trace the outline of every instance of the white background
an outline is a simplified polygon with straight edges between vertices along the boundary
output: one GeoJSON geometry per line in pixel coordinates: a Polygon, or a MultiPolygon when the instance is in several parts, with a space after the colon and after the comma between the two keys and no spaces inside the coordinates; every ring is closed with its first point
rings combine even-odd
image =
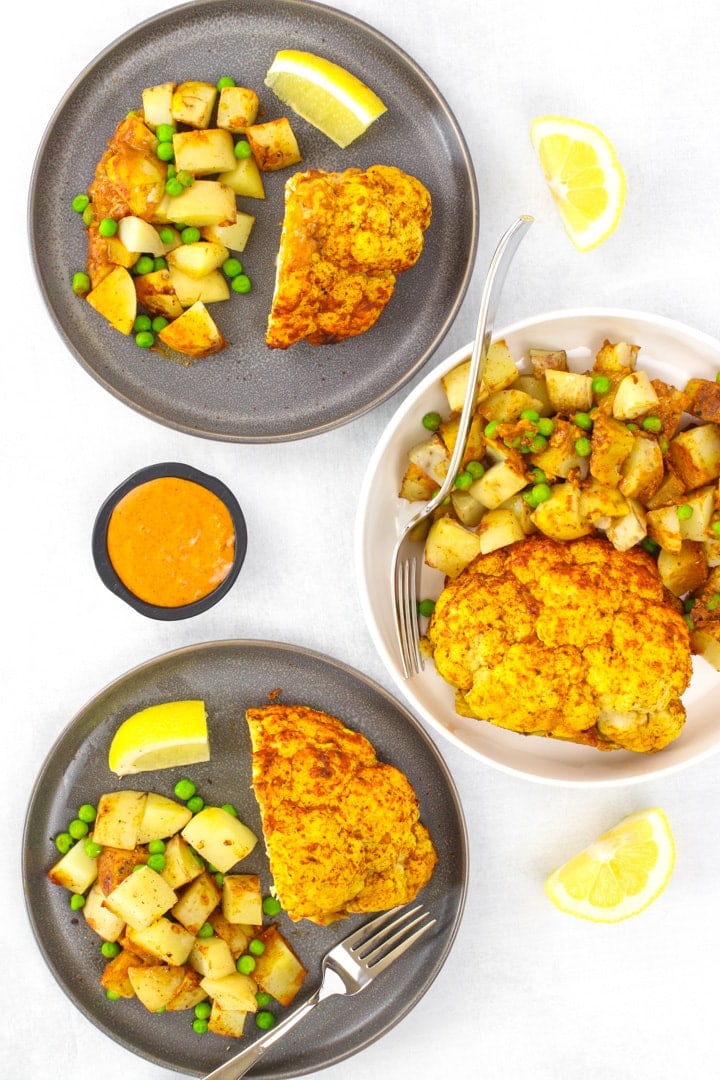
{"type": "MultiPolygon", "coordinates": [[[[35,776],[55,738],[78,710],[107,683],[135,665],[181,645],[227,637],[266,638],[304,645],[347,662],[392,690],[361,616],[351,556],[356,497],[372,448],[404,394],[335,432],[280,446],[232,446],[176,434],[122,406],[82,371],[59,339],[35,286],[27,245],[25,211],[33,158],[55,106],[80,71],[110,42],[170,3],[130,0],[94,6],[67,0],[61,5],[16,5],[4,49],[3,242],[2,450],[3,778],[4,827],[0,1071],[6,1077],[72,1076],[74,1080],[169,1080],[171,1074],[118,1048],[80,1015],[58,988],[37,950],[26,918],[20,875],[20,842],[26,806],[35,776]],[[117,481],[145,463],[175,458],[222,477],[237,493],[248,519],[251,548],[232,596],[208,614],[183,624],[146,622],[103,590],[91,565],[90,532],[98,505],[117,481]]],[[[321,1073],[329,1080],[423,1080],[436,1076],[493,1080],[669,1080],[720,1076],[716,990],[720,948],[720,757],[648,784],[601,790],[550,788],[500,774],[445,743],[441,749],[457,781],[471,837],[471,878],[466,913],[455,948],[429,993],[393,1032],[354,1058],[321,1073]],[[624,813],[657,803],[667,811],[678,843],[677,869],[664,895],[641,917],[607,928],[557,913],[542,892],[547,873],[624,813]]],[[[470,339],[482,276],[500,233],[519,212],[536,215],[531,241],[524,241],[505,288],[498,324],[557,308],[611,306],[661,313],[720,338],[720,30],[713,0],[666,4],[651,0],[608,0],[595,6],[562,0],[384,0],[346,0],[335,5],[373,25],[409,53],[441,89],[465,133],[476,167],[481,199],[480,259],[466,303],[432,364],[470,339]],[[529,145],[528,124],[544,112],[576,116],[597,124],[611,136],[628,176],[628,200],[618,232],[596,251],[579,255],[564,234],[529,145]]]]}

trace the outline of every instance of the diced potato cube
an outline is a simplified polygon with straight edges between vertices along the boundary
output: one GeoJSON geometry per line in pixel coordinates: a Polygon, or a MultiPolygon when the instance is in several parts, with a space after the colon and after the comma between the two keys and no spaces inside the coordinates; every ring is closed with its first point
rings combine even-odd
{"type": "Polygon", "coordinates": [[[253,89],[237,86],[229,86],[221,88],[217,111],[217,121],[218,127],[223,128],[234,134],[244,133],[247,127],[255,123],[259,109],[259,97],[253,89]]]}
{"type": "Polygon", "coordinates": [[[164,1010],[179,988],[183,980],[185,972],[183,967],[164,964],[157,965],[142,965],[128,968],[128,976],[136,997],[151,1012],[158,1012],[164,1010]]]}
{"type": "Polygon", "coordinates": [[[111,959],[104,967],[100,980],[101,985],[106,991],[125,999],[130,999],[135,996],[135,992],[130,981],[129,974],[129,968],[139,966],[141,962],[138,957],[128,950],[123,949],[120,953],[111,959]]]}
{"type": "Polygon", "coordinates": [[[187,962],[196,937],[183,927],[165,916],[162,916],[146,927],[139,930],[128,926],[127,937],[129,945],[169,964],[183,965],[187,962]]]}
{"type": "Polygon", "coordinates": [[[172,101],[176,86],[174,82],[166,82],[155,86],[147,88],[142,91],[142,104],[144,121],[151,130],[155,131],[160,124],[173,124],[172,101]]]}
{"type": "Polygon", "coordinates": [[[698,378],[693,378],[686,383],[685,392],[688,397],[688,410],[696,417],[701,420],[720,424],[720,383],[714,380],[698,378]]]}
{"type": "Polygon", "coordinates": [[[634,447],[634,436],[625,424],[599,411],[594,414],[594,420],[591,441],[590,472],[597,480],[612,486],[619,486],[621,479],[621,468],[634,447]]]}
{"type": "Polygon", "coordinates": [[[257,838],[253,832],[236,817],[221,807],[206,806],[195,815],[184,829],[182,835],[206,861],[222,873],[226,873],[238,862],[247,856],[257,844],[257,838]]]}
{"type": "Polygon", "coordinates": [[[191,359],[202,359],[223,349],[228,344],[202,301],[197,301],[180,316],[159,332],[158,337],[166,346],[191,359]]]}
{"type": "Polygon", "coordinates": [[[533,466],[541,469],[549,479],[566,478],[572,471],[576,471],[584,479],[588,469],[587,458],[582,457],[576,452],[577,430],[575,425],[563,419],[556,419],[555,424],[555,429],[550,438],[548,444],[544,449],[529,455],[530,462],[533,466]]]}
{"type": "Polygon", "coordinates": [[[265,950],[258,958],[253,974],[255,981],[260,989],[270,994],[284,1006],[289,1005],[300,989],[307,974],[305,967],[274,924],[264,930],[260,937],[265,946],[265,950]]]}
{"type": "Polygon", "coordinates": [[[165,252],[165,246],[156,228],[145,220],[134,215],[129,215],[119,220],[117,236],[126,249],[139,255],[143,253],[161,257],[165,252]]]}
{"type": "Polygon", "coordinates": [[[708,531],[715,508],[715,487],[707,486],[688,494],[683,500],[683,507],[690,510],[690,517],[679,516],[680,524],[680,532],[683,540],[702,542],[708,538],[708,531]]]}
{"type": "Polygon", "coordinates": [[[219,225],[204,226],[200,231],[203,239],[214,241],[223,245],[230,250],[240,253],[244,251],[253,228],[255,220],[254,216],[238,209],[235,223],[227,226],[219,225]]]}
{"type": "Polygon", "coordinates": [[[620,551],[626,551],[642,541],[647,534],[647,517],[645,509],[638,500],[628,498],[629,508],[628,513],[622,517],[609,519],[605,527],[605,534],[616,549],[620,551]]]}
{"type": "Polygon", "coordinates": [[[424,558],[427,565],[438,570],[451,579],[456,578],[461,572],[481,551],[481,542],[477,533],[467,530],[452,518],[442,517],[434,521],[427,536],[424,558]]]}
{"type": "Polygon", "coordinates": [[[514,388],[507,389],[493,392],[483,400],[479,408],[482,414],[488,421],[496,420],[502,423],[518,419],[525,410],[534,410],[539,413],[542,409],[542,401],[534,398],[524,391],[514,388]]]}
{"type": "Polygon", "coordinates": [[[262,896],[259,876],[254,874],[229,874],[224,877],[222,888],[222,909],[224,917],[231,923],[247,924],[259,926],[263,923],[262,896]]]}
{"type": "Polygon", "coordinates": [[[704,555],[701,544],[693,541],[683,541],[678,552],[661,549],[657,562],[659,575],[663,583],[672,593],[678,597],[703,585],[708,576],[708,568],[704,555]]]}
{"type": "Polygon", "coordinates": [[[438,488],[437,482],[413,462],[410,462],[403,477],[399,493],[399,497],[411,502],[420,501],[428,501],[438,488]]]}
{"type": "Polygon", "coordinates": [[[257,985],[251,977],[238,971],[216,979],[208,977],[202,978],[201,985],[208,995],[223,1009],[229,1009],[255,1013],[257,1009],[257,1003],[256,999],[257,985]]]}
{"type": "Polygon", "coordinates": [[[523,391],[529,394],[532,398],[541,402],[540,414],[544,416],[550,415],[553,411],[550,401],[544,377],[537,377],[533,375],[521,374],[518,377],[512,387],[523,391]]]}
{"type": "Polygon", "coordinates": [[[154,792],[148,792],[145,803],[144,811],[138,830],[138,844],[146,844],[156,840],[164,840],[179,832],[192,817],[192,813],[187,806],[172,799],[154,792]]]}
{"type": "Polygon", "coordinates": [[[230,171],[219,174],[218,180],[227,186],[238,196],[248,198],[265,199],[264,181],[257,163],[254,157],[250,157],[238,159],[236,163],[230,171]]]}
{"type": "Polygon", "coordinates": [[[441,437],[436,433],[427,439],[411,447],[408,453],[409,460],[440,486],[446,475],[450,456],[448,449],[441,437]]]}
{"type": "Polygon", "coordinates": [[[246,951],[248,943],[250,939],[249,928],[244,925],[231,923],[226,919],[221,910],[217,909],[208,917],[208,921],[212,926],[216,935],[227,943],[235,959],[246,951]]]}
{"type": "Polygon", "coordinates": [[[109,910],[126,922],[129,927],[135,930],[145,928],[170,909],[177,900],[176,894],[157,872],[144,865],[124,879],[105,899],[105,904],[109,910]]]}
{"type": "Polygon", "coordinates": [[[136,866],[147,862],[149,855],[146,847],[139,845],[131,850],[116,848],[105,844],[97,857],[97,870],[98,882],[105,896],[109,895],[129,874],[133,872],[136,866]]]}
{"type": "Polygon", "coordinates": [[[593,527],[581,513],[581,490],[577,485],[567,482],[552,485],[550,497],[536,508],[532,516],[533,523],[545,535],[557,540],[572,540],[593,532],[593,527]]]}
{"type": "Polygon", "coordinates": [[[640,350],[639,346],[623,342],[612,344],[606,339],[595,358],[594,371],[606,373],[622,373],[635,370],[638,355],[640,350]]]}
{"type": "Polygon", "coordinates": [[[79,842],[74,844],[49,870],[47,876],[51,882],[79,894],[84,893],[97,878],[97,859],[86,854],[83,843],[79,842]]]}
{"type": "Polygon", "coordinates": [[[505,389],[511,386],[518,377],[519,371],[516,363],[505,340],[500,339],[491,343],[484,365],[481,365],[478,377],[481,396],[505,389]]]}
{"type": "Polygon", "coordinates": [[[237,210],[235,192],[226,184],[219,180],[199,179],[168,202],[166,209],[167,221],[174,223],[183,223],[189,226],[201,227],[209,225],[229,225],[235,223],[237,216],[237,210]]]}
{"type": "Polygon", "coordinates": [[[115,942],[119,940],[125,928],[124,920],[109,910],[104,904],[105,896],[99,882],[95,882],[87,893],[82,911],[85,920],[94,932],[106,941],[115,942]]]}
{"type": "Polygon", "coordinates": [[[485,512],[485,508],[471,495],[469,491],[461,490],[456,490],[451,493],[450,497],[454,513],[458,520],[465,526],[469,528],[475,528],[480,522],[485,512]]]}
{"type": "Polygon", "coordinates": [[[647,525],[648,535],[659,544],[661,548],[669,552],[679,553],[682,546],[682,538],[677,510],[677,506],[672,505],[648,511],[647,516],[647,525]]]}
{"type": "Polygon", "coordinates": [[[670,443],[670,457],[678,474],[688,490],[708,484],[720,476],[720,427],[712,423],[707,423],[677,433],[670,443]]]}
{"type": "Polygon", "coordinates": [[[234,957],[227,942],[220,937],[197,938],[188,959],[189,965],[202,977],[220,978],[232,973],[236,970],[234,957]]]}
{"type": "Polygon", "coordinates": [[[235,166],[234,140],[229,132],[219,127],[177,132],[173,137],[173,146],[176,169],[185,170],[195,176],[206,176],[231,170],[235,166]]]}
{"type": "Polygon", "coordinates": [[[614,396],[612,409],[614,418],[622,420],[632,420],[656,408],[660,402],[646,370],[637,370],[627,375],[619,382],[614,396]]]}
{"type": "Polygon", "coordinates": [[[183,124],[195,128],[208,128],[218,92],[216,86],[206,82],[194,80],[188,80],[177,85],[172,96],[171,103],[172,121],[177,124],[183,124]]]}
{"type": "Polygon", "coordinates": [[[138,843],[138,833],[144,812],[147,795],[143,792],[131,790],[123,790],[103,794],[98,801],[97,814],[93,827],[93,838],[98,845],[130,850],[135,849],[138,843]]]}
{"type": "Polygon", "coordinates": [[[205,870],[187,885],[171,909],[172,916],[193,934],[197,934],[202,926],[207,920],[211,912],[219,905],[221,898],[221,893],[213,875],[205,870]]]}
{"type": "Polygon", "coordinates": [[[566,350],[529,349],[529,357],[532,367],[534,376],[538,377],[543,375],[548,369],[564,371],[568,371],[567,355],[566,350]]]}
{"type": "Polygon", "coordinates": [[[636,433],[631,451],[622,464],[621,469],[621,478],[618,486],[623,495],[645,502],[655,494],[662,483],[664,476],[664,460],[658,440],[636,433]]]}
{"type": "Polygon", "coordinates": [[[168,269],[164,268],[134,278],[138,303],[151,315],[160,315],[170,320],[177,318],[185,310],[175,290],[168,269]]]}
{"type": "Polygon", "coordinates": [[[137,312],[137,302],[134,281],[127,268],[118,264],[86,296],[87,302],[110,323],[112,327],[121,333],[128,335],[131,333],[137,312]]]}
{"type": "Polygon", "coordinates": [[[253,155],[261,172],[276,171],[300,163],[302,156],[288,117],[282,117],[264,123],[249,125],[246,129],[245,135],[251,147],[253,155]]]}
{"type": "Polygon", "coordinates": [[[668,438],[674,434],[684,414],[689,409],[689,397],[686,393],[659,379],[652,379],[652,385],[658,397],[658,405],[653,410],[653,415],[660,419],[663,433],[668,438]]]}
{"type": "Polygon", "coordinates": [[[170,251],[167,255],[168,266],[177,270],[195,280],[200,280],[215,270],[220,268],[229,255],[229,250],[223,245],[215,241],[200,240],[182,245],[170,251]]]}
{"type": "Polygon", "coordinates": [[[205,869],[204,865],[184,838],[180,835],[175,835],[168,840],[165,850],[165,867],[160,874],[171,887],[176,890],[200,875],[205,869]]]}
{"type": "Polygon", "coordinates": [[[230,289],[226,278],[219,270],[215,270],[200,278],[191,277],[176,266],[169,265],[167,273],[175,295],[181,306],[181,313],[199,302],[205,304],[221,302],[230,299],[230,289]]]}
{"type": "Polygon", "coordinates": [[[208,1030],[223,1037],[238,1038],[242,1037],[247,1016],[247,1011],[243,1010],[225,1009],[220,1008],[217,1001],[213,1001],[210,1016],[208,1020],[208,1030]]]}
{"type": "Polygon", "coordinates": [[[498,507],[527,484],[527,477],[524,471],[509,460],[494,463],[479,479],[474,481],[467,490],[479,502],[488,509],[493,509],[498,507]]]}
{"type": "Polygon", "coordinates": [[[511,509],[504,507],[499,507],[487,511],[483,516],[477,529],[477,534],[480,540],[480,550],[483,555],[503,547],[508,546],[524,538],[525,534],[518,518],[511,509]]]}
{"type": "Polygon", "coordinates": [[[704,658],[711,666],[720,672],[720,623],[716,626],[703,628],[699,630],[697,629],[691,632],[691,639],[693,650],[696,654],[704,658]]]}
{"type": "Polygon", "coordinates": [[[579,508],[581,516],[594,525],[603,517],[615,518],[625,516],[629,511],[629,504],[627,499],[617,488],[603,483],[592,477],[581,486],[579,508]]]}
{"type": "Polygon", "coordinates": [[[591,376],[584,374],[549,368],[545,372],[545,379],[549,400],[554,411],[571,414],[577,411],[588,411],[592,405],[593,397],[591,376]]]}
{"type": "Polygon", "coordinates": [[[187,966],[184,972],[183,980],[175,994],[166,1005],[166,1011],[171,1012],[192,1009],[201,1001],[206,999],[207,995],[201,985],[201,978],[199,974],[187,966]]]}

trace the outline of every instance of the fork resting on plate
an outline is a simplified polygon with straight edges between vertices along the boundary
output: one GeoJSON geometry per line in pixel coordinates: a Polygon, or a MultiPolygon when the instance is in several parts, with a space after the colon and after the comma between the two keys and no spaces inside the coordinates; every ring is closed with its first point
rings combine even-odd
{"type": "Polygon", "coordinates": [[[394,549],[391,570],[391,592],[403,677],[409,679],[425,667],[419,646],[418,587],[424,548],[424,538],[420,527],[444,500],[453,487],[465,451],[476,399],[478,379],[482,374],[491,341],[497,307],[507,271],[521,241],[534,219],[528,215],[522,215],[509,228],[502,237],[493,255],[484,285],[465,394],[455,443],[444,480],[439,490],[405,525],[394,549]]]}

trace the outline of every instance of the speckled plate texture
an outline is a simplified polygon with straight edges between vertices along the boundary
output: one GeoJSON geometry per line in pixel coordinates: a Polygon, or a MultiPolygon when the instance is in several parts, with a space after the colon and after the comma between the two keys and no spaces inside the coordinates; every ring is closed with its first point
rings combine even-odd
{"type": "MultiPolygon", "coordinates": [[[[51,837],[65,828],[83,802],[95,802],[104,791],[127,787],[170,795],[179,777],[190,775],[206,802],[234,803],[241,818],[261,836],[260,816],[251,787],[251,751],[244,710],[268,704],[268,695],[277,691],[283,704],[302,704],[330,713],[371,739],[379,758],[404,770],[419,797],[422,818],[434,840],[440,858],[431,880],[419,896],[438,921],[437,927],[356,998],[328,1000],[269,1051],[252,1070],[251,1076],[271,1080],[299,1076],[341,1061],[381,1037],[416,1005],[440,971],[455,939],[465,903],[468,870],[466,826],[455,785],[434,743],[411,713],[367,677],[330,658],[290,645],[259,641],[228,640],[192,646],[160,656],[122,676],[98,694],[72,720],[51,751],[34,785],[23,838],[23,873],[27,909],[39,947],[60,986],[88,1020],[125,1048],[160,1065],[190,1075],[205,1075],[242,1047],[238,1042],[192,1032],[190,1012],[151,1015],[137,1000],[107,1001],[98,982],[104,963],[96,936],[69,907],[67,891],[48,882],[46,872],[58,857],[51,837]],[[118,779],[107,769],[107,754],[114,730],[132,713],[157,702],[197,697],[206,701],[211,757],[208,763],[118,779]]],[[[321,959],[328,949],[364,920],[359,916],[322,929],[305,922],[294,924],[281,915],[280,926],[310,972],[295,1004],[307,999],[319,984],[321,959]]],[[[250,873],[259,873],[264,893],[272,883],[262,843],[241,865],[250,873]]],[[[278,1019],[287,1013],[278,1007],[278,1019]]]]}
{"type": "Polygon", "coordinates": [[[478,206],[476,178],[462,133],[441,94],[416,63],[380,33],[351,16],[304,0],[200,0],[150,18],[114,42],[83,71],[60,103],[42,139],[30,185],[29,228],[34,265],[48,310],[69,350],[98,383],[135,410],[174,429],[217,440],[244,442],[287,441],[334,428],[370,410],[403,386],[433,354],[456,316],[470,279],[477,242],[478,206]],[[316,52],[359,74],[382,98],[389,109],[359,140],[342,150],[302,119],[290,114],[306,167],[337,171],[379,163],[397,166],[423,180],[433,198],[433,217],[420,261],[398,279],[394,296],[374,329],[340,344],[314,347],[302,342],[285,351],[271,350],[264,344],[283,215],[283,191],[289,170],[265,175],[266,200],[240,200],[241,208],[257,217],[242,261],[254,285],[250,294],[212,305],[211,311],[230,346],[189,368],[137,347],[133,340],[115,331],[70,289],[71,274],[85,265],[86,243],[81,221],[71,208],[72,197],[86,190],[115,126],[129,110],[141,107],[141,91],[148,86],[192,77],[212,82],[227,74],[257,91],[261,100],[261,120],[288,114],[263,81],[277,49],[290,47],[316,52]]]}

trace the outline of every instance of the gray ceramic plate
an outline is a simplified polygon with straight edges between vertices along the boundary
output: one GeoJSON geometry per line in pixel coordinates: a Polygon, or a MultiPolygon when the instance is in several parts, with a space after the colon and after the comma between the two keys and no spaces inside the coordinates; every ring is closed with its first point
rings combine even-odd
{"type": "Polygon", "coordinates": [[[172,428],[213,439],[250,443],[289,440],[331,429],[371,409],[403,386],[426,362],[446,334],[460,306],[471,275],[477,241],[478,207],[476,180],[464,139],[442,95],[414,62],[389,40],[352,16],[301,0],[201,0],[148,19],[109,46],[77,79],[57,109],[42,140],[31,183],[29,225],[35,267],[47,307],[68,348],[91,375],[110,392],[141,413],[172,428]],[[334,170],[377,163],[397,165],[422,180],[433,195],[433,218],[419,264],[400,277],[393,298],[374,329],[342,344],[315,347],[302,343],[282,352],[265,347],[264,334],[272,294],[283,209],[284,173],[266,174],[266,201],[245,200],[242,207],[257,217],[243,260],[254,286],[251,293],[214,306],[214,313],[230,347],[188,369],[138,348],[71,293],[70,276],[85,265],[85,238],[79,218],[69,207],[74,195],[85,190],[115,126],[128,110],[139,107],[144,86],[195,77],[213,82],[225,74],[258,91],[266,118],[283,114],[283,107],[262,82],[277,49],[285,47],[313,50],[356,72],[382,97],[389,110],[355,143],[343,151],[301,119],[292,119],[306,166],[334,170]]]}
{"type": "MultiPolygon", "coordinates": [[[[191,1075],[203,1075],[224,1062],[234,1049],[218,1036],[194,1034],[189,1013],[151,1015],[136,1001],[107,1002],[98,983],[103,964],[96,937],[69,908],[66,891],[47,882],[46,871],[57,857],[51,838],[73,818],[79,805],[121,785],[170,794],[180,775],[191,775],[206,801],[233,802],[242,818],[260,835],[259,815],[251,787],[250,750],[243,710],[267,703],[269,693],[279,689],[281,702],[307,704],[335,715],[371,739],[380,757],[405,771],[418,795],[422,815],[440,855],[436,870],[420,897],[438,920],[438,926],[356,999],[329,999],[256,1064],[251,1075],[271,1080],[302,1075],[345,1059],[383,1035],[414,1007],[438,974],[452,946],[464,908],[468,873],[466,828],[456,789],[438,750],[413,715],[377,685],[350,668],[318,654],[288,645],[254,641],[223,641],[181,649],[159,657],[127,673],[96,696],[72,721],[51,751],[36,782],[27,815],[23,847],[24,886],[30,920],[41,951],[60,986],[89,1020],[122,1046],[159,1065],[191,1075]],[[211,749],[210,763],[118,780],[107,768],[107,753],[114,729],[131,713],[158,701],[200,696],[206,701],[211,749]]],[[[355,918],[325,929],[283,920],[283,929],[310,972],[296,1003],[300,1003],[318,986],[322,954],[363,919],[355,918]]],[[[271,878],[260,844],[247,861],[248,871],[259,873],[266,891],[271,878]]]]}

